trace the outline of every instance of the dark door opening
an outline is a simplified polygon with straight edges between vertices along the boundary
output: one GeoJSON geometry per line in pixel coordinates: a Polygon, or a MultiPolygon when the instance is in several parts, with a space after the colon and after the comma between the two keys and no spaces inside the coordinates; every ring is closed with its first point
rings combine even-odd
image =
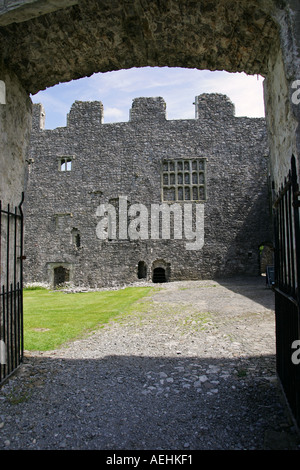
{"type": "Polygon", "coordinates": [[[153,277],[152,279],[154,283],[161,283],[166,282],[166,276],[165,269],[160,267],[153,269],[153,277]]]}
{"type": "Polygon", "coordinates": [[[138,279],[145,279],[147,276],[147,266],[145,262],[144,261],[140,261],[138,264],[138,279]]]}
{"type": "Polygon", "coordinates": [[[60,285],[62,285],[69,281],[69,270],[63,267],[64,266],[61,266],[54,268],[54,287],[56,287],[60,285]]]}

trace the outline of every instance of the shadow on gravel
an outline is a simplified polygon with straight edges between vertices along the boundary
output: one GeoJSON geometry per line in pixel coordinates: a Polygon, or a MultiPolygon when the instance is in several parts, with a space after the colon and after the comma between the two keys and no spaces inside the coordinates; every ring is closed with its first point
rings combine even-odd
{"type": "Polygon", "coordinates": [[[258,303],[265,308],[270,309],[274,309],[274,294],[271,288],[268,287],[266,283],[266,278],[263,276],[240,276],[236,277],[229,278],[223,279],[215,279],[219,284],[224,287],[236,294],[238,294],[247,298],[254,302],[258,303]]]}
{"type": "Polygon", "coordinates": [[[191,357],[167,357],[115,356],[111,355],[100,359],[75,360],[43,357],[28,357],[19,371],[0,391],[0,449],[31,449],[172,450],[296,449],[299,442],[276,380],[274,356],[222,359],[191,357]]]}

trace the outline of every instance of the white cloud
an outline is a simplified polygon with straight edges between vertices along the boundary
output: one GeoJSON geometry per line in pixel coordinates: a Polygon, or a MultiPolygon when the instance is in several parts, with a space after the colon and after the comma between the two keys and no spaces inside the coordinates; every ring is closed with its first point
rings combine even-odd
{"type": "Polygon", "coordinates": [[[126,119],[126,116],[125,116],[123,111],[122,110],[115,107],[111,107],[104,109],[104,121],[106,117],[119,120],[120,119],[126,119]]]}
{"type": "Polygon", "coordinates": [[[263,85],[263,78],[259,76],[248,76],[243,73],[235,74],[231,74],[224,72],[221,74],[211,74],[211,83],[206,83],[206,92],[212,92],[217,89],[217,92],[227,94],[235,105],[236,113],[237,116],[261,117],[264,116],[263,85]]]}

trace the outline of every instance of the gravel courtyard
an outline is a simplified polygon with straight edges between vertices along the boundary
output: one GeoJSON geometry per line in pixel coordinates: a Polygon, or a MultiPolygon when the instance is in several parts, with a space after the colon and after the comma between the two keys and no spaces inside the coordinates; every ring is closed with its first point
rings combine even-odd
{"type": "Polygon", "coordinates": [[[240,278],[223,281],[189,281],[153,285],[156,289],[140,301],[136,312],[126,317],[121,317],[86,337],[55,351],[27,354],[23,364],[15,375],[0,389],[0,449],[53,450],[219,450],[299,449],[299,438],[287,409],[277,382],[275,367],[274,293],[266,287],[264,278],[240,278]]]}

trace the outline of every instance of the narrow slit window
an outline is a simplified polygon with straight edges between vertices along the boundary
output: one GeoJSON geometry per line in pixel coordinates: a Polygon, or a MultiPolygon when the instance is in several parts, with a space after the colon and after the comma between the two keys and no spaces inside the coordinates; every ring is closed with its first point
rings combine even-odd
{"type": "Polygon", "coordinates": [[[73,244],[76,248],[80,248],[81,246],[81,236],[79,230],[75,228],[73,228],[71,234],[72,238],[72,242],[73,244]]]}
{"type": "Polygon", "coordinates": [[[81,245],[80,234],[77,234],[75,237],[75,244],[78,249],[81,245]]]}

